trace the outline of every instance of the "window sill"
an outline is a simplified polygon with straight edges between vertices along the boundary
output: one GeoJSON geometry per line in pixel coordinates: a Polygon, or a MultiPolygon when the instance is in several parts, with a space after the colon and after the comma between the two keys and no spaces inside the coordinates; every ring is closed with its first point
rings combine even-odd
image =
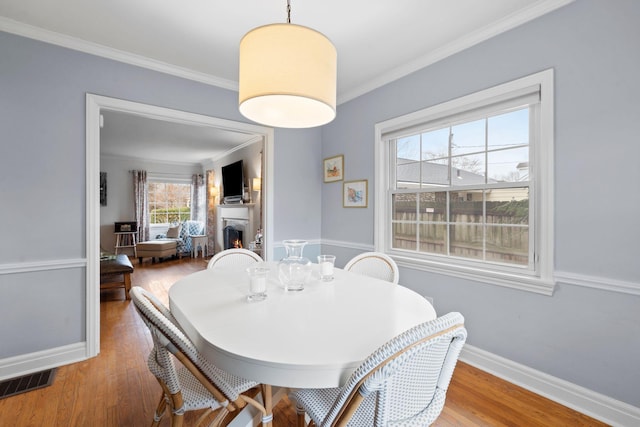
{"type": "Polygon", "coordinates": [[[482,269],[468,266],[456,265],[429,260],[417,259],[392,253],[389,253],[399,266],[417,270],[450,276],[509,288],[550,296],[552,296],[555,288],[555,281],[552,279],[545,279],[530,275],[482,269]]]}

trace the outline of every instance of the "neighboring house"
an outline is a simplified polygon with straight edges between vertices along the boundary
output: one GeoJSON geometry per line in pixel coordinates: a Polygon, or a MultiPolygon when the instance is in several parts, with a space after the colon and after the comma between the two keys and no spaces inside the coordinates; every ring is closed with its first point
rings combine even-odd
{"type": "MultiPolygon", "coordinates": [[[[469,337],[461,359],[615,425],[640,425],[640,401],[638,396],[640,348],[638,329],[640,322],[640,235],[638,223],[640,169],[634,166],[640,155],[636,117],[640,117],[638,70],[640,66],[640,3],[635,0],[581,0],[492,38],[338,106],[337,119],[324,127],[299,130],[275,129],[275,149],[271,159],[273,195],[271,238],[275,243],[291,237],[310,240],[308,258],[320,252],[337,254],[339,267],[358,252],[375,249],[374,202],[380,195],[375,187],[374,124],[550,68],[555,70],[555,131],[554,170],[554,293],[550,296],[481,283],[471,275],[458,277],[401,266],[400,283],[432,298],[438,314],[459,310],[465,315],[469,337]],[[342,183],[322,183],[322,159],[343,153],[345,180],[368,179],[371,204],[365,209],[342,209],[342,183]]],[[[0,31],[0,119],[2,134],[0,162],[0,192],[5,245],[0,250],[0,377],[45,366],[72,363],[99,349],[89,347],[87,305],[86,256],[87,221],[85,143],[85,96],[91,93],[244,122],[237,108],[237,92],[172,76],[0,31]]],[[[462,172],[463,179],[475,178],[462,172]]]]}
{"type": "MultiPolygon", "coordinates": [[[[441,183],[445,183],[449,181],[449,166],[427,161],[416,161],[408,159],[398,159],[398,163],[396,169],[398,184],[408,189],[416,188],[420,188],[421,177],[423,183],[430,185],[436,188],[441,183]]],[[[482,201],[481,194],[473,191],[464,191],[468,187],[473,187],[473,185],[484,184],[485,180],[484,175],[458,168],[452,166],[451,171],[451,175],[454,185],[460,185],[460,190],[458,193],[459,200],[472,201],[482,201]]],[[[496,198],[492,197],[491,190],[487,191],[487,201],[501,201],[506,198],[514,200],[520,200],[528,198],[526,190],[522,190],[517,188],[508,193],[503,189],[500,193],[500,198],[496,198]]],[[[519,172],[519,180],[527,179],[528,162],[518,164],[517,168],[519,172]]],[[[497,180],[489,178],[487,182],[492,183],[498,182],[497,180]]]]}

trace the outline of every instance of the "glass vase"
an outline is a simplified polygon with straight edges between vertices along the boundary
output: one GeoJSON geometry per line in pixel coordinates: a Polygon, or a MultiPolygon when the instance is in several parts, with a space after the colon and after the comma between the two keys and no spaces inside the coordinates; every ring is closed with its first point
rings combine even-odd
{"type": "Polygon", "coordinates": [[[278,266],[279,278],[286,291],[302,291],[311,274],[311,261],[307,258],[303,257],[303,249],[308,242],[303,240],[285,240],[283,243],[286,250],[287,256],[279,262],[278,266]]]}

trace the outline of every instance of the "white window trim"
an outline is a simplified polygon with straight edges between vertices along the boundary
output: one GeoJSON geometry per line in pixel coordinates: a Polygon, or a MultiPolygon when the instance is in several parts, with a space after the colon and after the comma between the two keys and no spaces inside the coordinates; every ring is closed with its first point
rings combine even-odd
{"type": "Polygon", "coordinates": [[[554,69],[550,69],[409,114],[375,124],[375,208],[374,242],[375,250],[391,255],[400,266],[482,282],[552,296],[555,286],[553,274],[554,250],[554,196],[553,192],[554,114],[554,69]],[[537,259],[538,267],[534,275],[529,270],[519,273],[514,270],[505,271],[494,267],[480,268],[472,263],[458,262],[450,262],[446,259],[404,253],[390,248],[391,234],[391,201],[389,195],[390,182],[389,177],[390,153],[389,146],[382,137],[384,135],[417,125],[426,121],[428,117],[447,115],[492,98],[499,99],[506,94],[516,92],[533,85],[540,85],[540,140],[534,142],[535,146],[531,162],[537,170],[532,179],[536,180],[534,189],[536,224],[534,231],[537,251],[534,255],[537,259]]]}
{"type": "MultiPolygon", "coordinates": [[[[149,172],[148,174],[147,181],[150,183],[168,183],[188,185],[192,185],[192,180],[191,175],[183,174],[171,174],[165,173],[149,172]]],[[[173,224],[169,223],[154,223],[150,225],[150,231],[152,227],[156,229],[159,228],[163,228],[167,229],[173,224]]]]}

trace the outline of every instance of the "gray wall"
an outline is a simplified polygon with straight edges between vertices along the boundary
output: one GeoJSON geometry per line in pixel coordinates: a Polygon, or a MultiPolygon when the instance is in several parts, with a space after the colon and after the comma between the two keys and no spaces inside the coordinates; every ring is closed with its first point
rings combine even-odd
{"type": "MultiPolygon", "coordinates": [[[[86,261],[85,140],[85,95],[90,93],[238,121],[245,121],[237,109],[237,93],[5,33],[0,31],[0,198],[0,223],[6,225],[0,252],[0,369],[11,356],[21,356],[41,350],[45,351],[85,341],[85,268],[86,261]]],[[[291,131],[279,130],[275,131],[274,162],[274,235],[266,237],[278,241],[293,236],[320,241],[320,199],[317,195],[321,190],[319,158],[321,130],[317,129],[291,131]],[[311,195],[311,201],[301,202],[311,195]]]]}
{"type": "MultiPolygon", "coordinates": [[[[637,218],[640,202],[636,184],[640,182],[640,150],[636,127],[640,111],[637,72],[640,67],[640,2],[633,0],[611,2],[580,0],[555,12],[424,69],[339,107],[337,120],[321,129],[275,131],[273,196],[274,205],[274,243],[290,237],[349,243],[336,249],[342,265],[352,255],[373,244],[373,197],[367,209],[342,209],[341,184],[322,184],[321,159],[344,153],[346,179],[368,179],[373,196],[373,128],[375,123],[552,67],[556,69],[555,268],[560,273],[583,275],[586,279],[638,283],[640,251],[637,218]]],[[[84,341],[84,269],[78,268],[16,272],[15,266],[62,264],[85,257],[85,96],[87,92],[240,121],[235,93],[0,32],[0,198],[0,223],[5,224],[4,243],[0,248],[0,359],[84,341]]],[[[466,315],[471,345],[639,407],[640,349],[637,328],[640,321],[640,297],[634,295],[560,283],[552,298],[449,277],[402,269],[402,283],[434,298],[439,314],[456,309],[466,315]]]]}
{"type": "MultiPolygon", "coordinates": [[[[469,344],[640,408],[640,361],[640,299],[637,290],[640,285],[640,228],[637,221],[640,210],[640,181],[638,123],[640,116],[640,88],[638,74],[640,63],[640,2],[633,0],[611,2],[580,0],[534,21],[485,42],[340,106],[336,120],[323,128],[323,157],[345,154],[345,179],[369,178],[371,197],[374,190],[374,124],[549,68],[555,68],[555,269],[558,276],[584,276],[585,282],[625,283],[637,286],[635,295],[561,283],[551,297],[402,268],[401,283],[433,298],[438,312],[460,311],[465,315],[469,332],[469,344]]],[[[341,209],[340,185],[324,183],[322,197],[322,242],[343,241],[347,235],[356,244],[373,246],[373,196],[368,209],[341,209]]],[[[337,263],[342,264],[359,249],[348,251],[327,246],[341,257],[337,263]]]]}

